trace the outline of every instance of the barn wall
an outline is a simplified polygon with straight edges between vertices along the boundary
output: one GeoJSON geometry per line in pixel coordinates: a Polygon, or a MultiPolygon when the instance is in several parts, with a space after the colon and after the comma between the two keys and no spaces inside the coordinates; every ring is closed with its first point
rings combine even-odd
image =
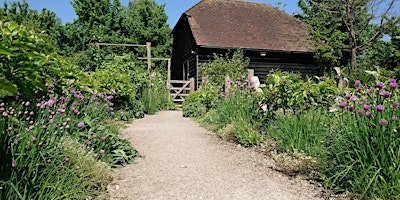
{"type": "Polygon", "coordinates": [[[171,79],[178,80],[184,80],[183,73],[183,64],[187,61],[189,61],[190,68],[189,69],[189,77],[194,77],[196,74],[196,67],[197,63],[196,58],[196,44],[191,32],[190,28],[185,16],[182,16],[174,29],[173,34],[173,47],[172,51],[171,70],[171,79]]]}
{"type": "MultiPolygon", "coordinates": [[[[244,50],[244,56],[250,58],[250,62],[248,68],[253,69],[256,76],[258,76],[261,82],[264,82],[267,75],[273,70],[278,70],[292,72],[297,72],[304,76],[307,75],[319,75],[319,68],[314,58],[312,53],[286,52],[266,52],[265,56],[260,56],[260,51],[254,50],[244,50]]],[[[199,64],[209,62],[213,60],[213,53],[224,55],[229,49],[199,48],[199,58],[198,60],[199,64]]],[[[230,52],[232,53],[236,50],[232,49],[231,48],[230,52]]]]}

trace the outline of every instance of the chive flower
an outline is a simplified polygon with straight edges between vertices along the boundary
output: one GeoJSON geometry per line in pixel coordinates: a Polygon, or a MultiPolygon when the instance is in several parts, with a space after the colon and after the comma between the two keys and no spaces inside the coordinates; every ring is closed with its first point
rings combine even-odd
{"type": "Polygon", "coordinates": [[[385,107],[383,105],[379,105],[377,106],[376,107],[377,111],[381,112],[384,111],[385,107]]]}
{"type": "Polygon", "coordinates": [[[339,107],[343,109],[344,108],[347,106],[346,102],[340,102],[339,105],[339,107]]]}
{"type": "Polygon", "coordinates": [[[351,94],[350,93],[346,93],[345,97],[348,101],[351,97],[351,94]]]}
{"type": "Polygon", "coordinates": [[[400,102],[396,101],[394,102],[393,103],[393,107],[395,108],[399,107],[399,103],[400,102]]]}
{"type": "Polygon", "coordinates": [[[397,119],[394,115],[391,119],[392,122],[396,121],[397,119]]]}
{"type": "Polygon", "coordinates": [[[381,96],[385,98],[386,98],[390,97],[391,93],[387,91],[380,91],[379,94],[381,96]]]}
{"type": "Polygon", "coordinates": [[[371,117],[371,112],[368,111],[364,114],[368,117],[371,117]]]}
{"type": "Polygon", "coordinates": [[[355,82],[355,86],[360,86],[361,85],[361,81],[360,80],[356,80],[355,82]]]}
{"type": "Polygon", "coordinates": [[[351,106],[347,109],[351,112],[355,111],[354,110],[354,107],[352,106],[351,106]]]}
{"type": "Polygon", "coordinates": [[[383,126],[387,125],[388,123],[388,121],[384,119],[380,119],[380,125],[383,126]]]}
{"type": "Polygon", "coordinates": [[[391,82],[389,85],[391,89],[396,89],[398,86],[399,85],[395,82],[391,82]]]}
{"type": "Polygon", "coordinates": [[[379,82],[375,85],[379,88],[383,88],[384,87],[384,83],[380,82],[379,82]]]}
{"type": "Polygon", "coordinates": [[[355,95],[352,95],[351,99],[354,101],[357,101],[358,99],[359,98],[355,95]]]}
{"type": "Polygon", "coordinates": [[[79,122],[78,124],[78,128],[80,128],[84,127],[84,122],[79,122]]]}
{"type": "Polygon", "coordinates": [[[102,148],[99,153],[102,154],[104,153],[104,150],[102,148]]]}
{"type": "Polygon", "coordinates": [[[363,109],[362,111],[361,109],[357,111],[358,115],[360,115],[360,117],[363,113],[363,109]]]}
{"type": "Polygon", "coordinates": [[[13,161],[11,166],[14,168],[18,165],[17,164],[15,161],[13,161]]]}
{"type": "Polygon", "coordinates": [[[368,111],[370,107],[369,105],[364,105],[363,108],[365,111],[368,111]]]}

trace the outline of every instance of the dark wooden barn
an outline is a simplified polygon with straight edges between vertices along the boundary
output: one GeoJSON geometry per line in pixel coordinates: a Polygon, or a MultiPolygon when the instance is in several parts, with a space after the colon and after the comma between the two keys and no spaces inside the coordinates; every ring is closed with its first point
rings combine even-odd
{"type": "Polygon", "coordinates": [[[183,13],[172,32],[173,38],[173,44],[171,74],[171,79],[182,80],[187,80],[193,76],[198,84],[200,78],[198,72],[199,65],[203,63],[208,62],[213,59],[213,53],[224,54],[229,50],[234,51],[237,49],[242,49],[245,56],[250,58],[250,65],[247,67],[254,70],[255,75],[263,81],[268,73],[273,69],[279,69],[285,71],[295,71],[305,74],[313,74],[318,73],[318,68],[315,62],[312,42],[308,40],[309,32],[306,24],[285,13],[267,4],[250,2],[235,0],[202,0],[187,11],[183,13]]]}

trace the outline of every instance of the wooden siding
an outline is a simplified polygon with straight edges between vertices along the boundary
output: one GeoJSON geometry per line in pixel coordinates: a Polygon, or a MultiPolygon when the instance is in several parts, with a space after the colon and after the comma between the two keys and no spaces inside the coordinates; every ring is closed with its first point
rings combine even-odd
{"type": "Polygon", "coordinates": [[[197,63],[196,56],[196,44],[190,29],[186,16],[181,16],[179,24],[176,24],[180,26],[174,29],[173,36],[174,41],[173,46],[172,54],[171,73],[171,78],[177,80],[184,80],[183,73],[183,64],[189,60],[189,78],[196,76],[196,67],[197,63]]]}

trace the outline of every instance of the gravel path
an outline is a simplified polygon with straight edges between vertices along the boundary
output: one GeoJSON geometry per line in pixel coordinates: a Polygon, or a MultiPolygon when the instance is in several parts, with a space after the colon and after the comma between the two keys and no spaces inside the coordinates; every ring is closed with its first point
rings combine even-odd
{"type": "Polygon", "coordinates": [[[271,169],[272,162],[252,149],[248,149],[220,140],[212,133],[203,128],[197,123],[187,118],[183,118],[181,111],[164,111],[135,121],[123,131],[124,137],[128,138],[137,149],[143,157],[138,159],[137,162],[115,171],[115,180],[110,184],[108,189],[112,199],[127,199],[131,200],[142,199],[204,199],[293,199],[297,200],[304,199],[321,199],[319,190],[304,180],[288,177],[271,169]]]}

